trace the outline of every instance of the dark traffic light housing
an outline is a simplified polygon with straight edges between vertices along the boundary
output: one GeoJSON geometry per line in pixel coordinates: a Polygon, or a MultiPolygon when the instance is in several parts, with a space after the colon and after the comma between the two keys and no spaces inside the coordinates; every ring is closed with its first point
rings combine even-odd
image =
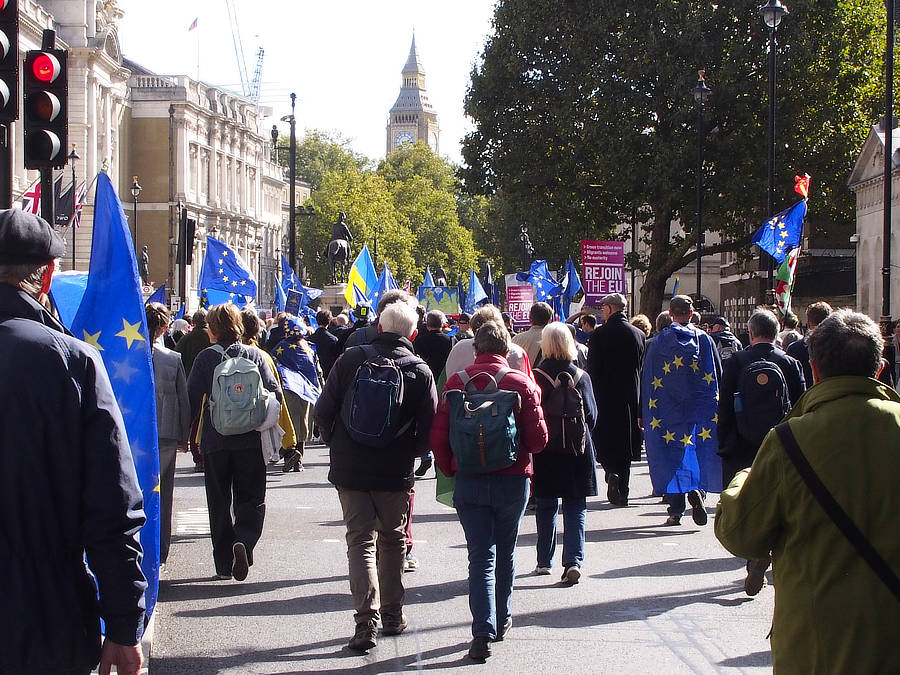
{"type": "Polygon", "coordinates": [[[67,161],[66,149],[68,145],[67,74],[67,52],[58,48],[27,51],[24,63],[23,81],[24,89],[23,121],[24,137],[24,164],[26,169],[55,168],[64,167],[67,161]]]}
{"type": "Polygon", "coordinates": [[[19,17],[18,12],[18,0],[0,0],[0,123],[15,121],[19,117],[18,40],[19,17]]]}

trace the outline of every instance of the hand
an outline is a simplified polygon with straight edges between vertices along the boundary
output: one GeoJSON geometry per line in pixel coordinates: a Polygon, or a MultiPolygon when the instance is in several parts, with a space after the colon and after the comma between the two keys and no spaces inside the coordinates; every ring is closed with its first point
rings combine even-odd
{"type": "Polygon", "coordinates": [[[130,646],[121,645],[106,638],[103,643],[99,670],[99,675],[110,675],[112,665],[116,665],[118,675],[138,675],[143,661],[140,645],[130,646]]]}
{"type": "Polygon", "coordinates": [[[637,423],[642,432],[643,431],[644,431],[643,421],[642,418],[637,418],[637,423]]]}

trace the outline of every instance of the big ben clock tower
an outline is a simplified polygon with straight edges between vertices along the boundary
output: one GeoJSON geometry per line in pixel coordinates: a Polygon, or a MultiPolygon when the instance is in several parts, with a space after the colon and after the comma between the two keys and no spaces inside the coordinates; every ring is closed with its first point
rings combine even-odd
{"type": "Polygon", "coordinates": [[[430,104],[425,88],[425,73],[421,64],[413,35],[411,47],[407,61],[402,71],[402,83],[399,95],[389,114],[386,130],[386,155],[405,143],[414,143],[420,140],[425,141],[437,155],[439,151],[439,132],[437,114],[430,104]]]}

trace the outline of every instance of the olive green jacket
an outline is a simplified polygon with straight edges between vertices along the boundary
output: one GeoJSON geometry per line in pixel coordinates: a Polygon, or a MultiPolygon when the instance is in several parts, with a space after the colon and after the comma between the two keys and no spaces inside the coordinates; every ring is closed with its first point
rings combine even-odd
{"type": "MultiPolygon", "coordinates": [[[[822,509],[801,478],[774,431],[767,435],[750,469],[738,473],[720,498],[715,521],[715,535],[727,550],[742,558],[762,558],[772,551],[776,590],[775,614],[771,639],[774,667],[777,673],[896,673],[900,667],[900,604],[822,509]]],[[[804,455],[829,491],[890,566],[900,575],[900,394],[874,379],[845,376],[824,379],[805,393],[786,417],[804,455]]]]}

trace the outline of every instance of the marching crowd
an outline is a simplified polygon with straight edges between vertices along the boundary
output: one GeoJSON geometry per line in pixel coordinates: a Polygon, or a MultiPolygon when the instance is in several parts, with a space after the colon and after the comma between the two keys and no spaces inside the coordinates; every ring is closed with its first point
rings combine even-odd
{"type": "MultiPolygon", "coordinates": [[[[654,494],[668,505],[664,527],[680,527],[687,508],[695,525],[707,525],[706,495],[720,492],[714,533],[728,551],[746,560],[745,593],[759,594],[772,564],[778,591],[771,639],[775,668],[787,672],[891,672],[900,660],[900,642],[892,638],[900,621],[900,541],[896,536],[900,506],[900,398],[894,389],[899,334],[888,346],[869,317],[816,302],[806,310],[806,333],[762,307],[750,315],[746,334],[736,336],[723,316],[706,325],[688,296],[677,295],[653,322],[642,314],[628,319],[626,298],[618,293],[560,323],[545,302],[532,305],[528,330],[514,334],[509,316],[487,304],[451,323],[440,311],[426,312],[403,290],[394,290],[350,315],[318,310],[315,327],[284,313],[264,323],[253,309],[224,304],[196,312],[188,324],[173,322],[163,304],[146,306],[156,386],[161,492],[160,562],[165,562],[170,546],[175,453],[190,450],[205,480],[216,577],[244,581],[265,521],[266,466],[280,461],[284,472],[302,471],[305,445],[317,437],[330,448],[329,480],[336,488],[346,529],[350,589],[355,610],[350,649],[366,651],[406,629],[403,573],[419,564],[411,550],[416,478],[434,469],[453,482],[452,502],[466,537],[472,636],[468,657],[483,662],[513,628],[513,586],[518,525],[531,504],[537,525],[534,575],[550,575],[559,559],[562,585],[579,584],[585,559],[586,500],[598,495],[601,476],[612,507],[629,506],[632,465],[646,456],[654,494]],[[562,511],[562,552],[557,556],[557,520],[562,511]]],[[[0,212],[0,377],[4,383],[0,404],[8,420],[0,434],[0,463],[5,489],[0,495],[0,579],[5,579],[0,632],[0,672],[88,673],[96,664],[135,674],[140,666],[143,579],[136,535],[144,520],[128,442],[104,366],[95,349],[71,337],[44,304],[62,242],[45,221],[20,211],[0,212]],[[101,647],[99,618],[107,627],[101,647]]]]}

